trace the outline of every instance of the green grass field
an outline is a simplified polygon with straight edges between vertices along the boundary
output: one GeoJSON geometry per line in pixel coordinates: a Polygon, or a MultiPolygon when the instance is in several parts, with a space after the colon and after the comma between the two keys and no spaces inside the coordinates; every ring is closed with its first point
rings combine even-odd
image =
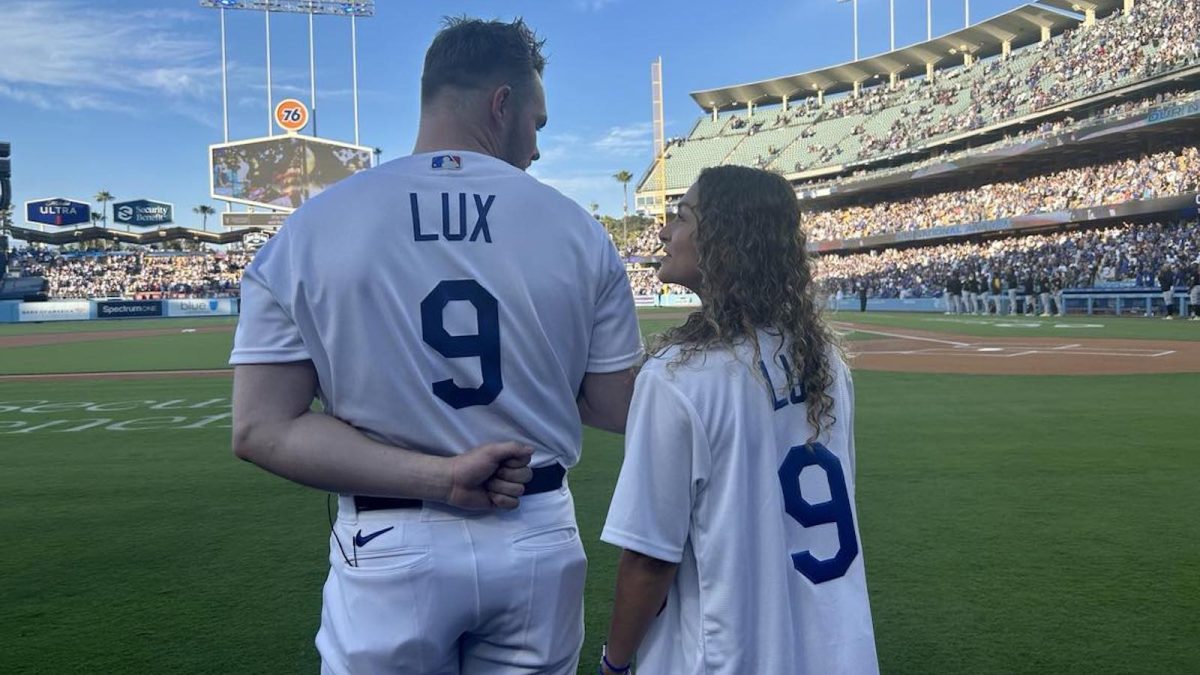
{"type": "MultiPolygon", "coordinates": [[[[1200,662],[1200,446],[1195,412],[1200,375],[1030,377],[902,374],[858,371],[858,495],[863,545],[882,669],[886,673],[1190,673],[1200,662]]],[[[0,383],[0,530],[8,535],[0,566],[2,673],[316,673],[315,633],[326,562],[326,498],[234,460],[228,448],[228,377],[0,383]]],[[[118,329],[111,341],[0,349],[0,373],[114,369],[221,367],[227,354],[230,333],[177,333],[151,338],[120,338],[118,329]]],[[[583,461],[570,476],[588,552],[587,638],[580,672],[590,673],[606,628],[617,551],[597,540],[621,457],[620,437],[588,430],[583,461]]],[[[1119,328],[1151,339],[1197,339],[1200,324],[1122,319],[1119,328]]],[[[969,325],[867,314],[873,323],[967,334],[969,325]]],[[[646,331],[669,325],[671,314],[647,314],[646,331]]],[[[137,328],[176,327],[165,320],[137,328]]]]}

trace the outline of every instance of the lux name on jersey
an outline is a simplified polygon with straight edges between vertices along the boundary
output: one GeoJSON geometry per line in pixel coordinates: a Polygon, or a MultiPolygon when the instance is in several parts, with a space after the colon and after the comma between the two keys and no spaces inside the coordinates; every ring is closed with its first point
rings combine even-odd
{"type": "Polygon", "coordinates": [[[473,242],[481,238],[486,243],[492,243],[487,216],[495,200],[495,195],[484,196],[477,194],[457,193],[456,198],[443,191],[440,195],[440,233],[436,228],[439,219],[434,214],[434,204],[438,204],[438,197],[428,194],[410,193],[410,200],[414,240],[418,242],[443,240],[450,241],[468,241],[473,242]],[[422,223],[422,210],[426,214],[425,224],[422,223]],[[468,220],[474,224],[468,229],[468,220]]]}

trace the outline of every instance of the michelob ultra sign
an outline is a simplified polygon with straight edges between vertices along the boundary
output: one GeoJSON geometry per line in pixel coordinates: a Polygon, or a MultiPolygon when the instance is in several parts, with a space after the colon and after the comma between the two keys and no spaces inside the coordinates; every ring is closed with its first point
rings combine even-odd
{"type": "Polygon", "coordinates": [[[64,226],[89,223],[91,219],[90,205],[84,202],[61,198],[51,198],[26,202],[26,221],[30,223],[37,223],[56,226],[64,226]]]}

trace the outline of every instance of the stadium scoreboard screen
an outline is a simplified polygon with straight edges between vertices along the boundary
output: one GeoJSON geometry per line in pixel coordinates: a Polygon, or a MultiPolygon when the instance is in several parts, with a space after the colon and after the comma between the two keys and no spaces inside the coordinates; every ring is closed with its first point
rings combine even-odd
{"type": "Polygon", "coordinates": [[[254,139],[210,146],[210,174],[211,196],[219,200],[273,209],[292,210],[337,182],[371,166],[372,149],[365,147],[291,134],[286,136],[254,139]]]}

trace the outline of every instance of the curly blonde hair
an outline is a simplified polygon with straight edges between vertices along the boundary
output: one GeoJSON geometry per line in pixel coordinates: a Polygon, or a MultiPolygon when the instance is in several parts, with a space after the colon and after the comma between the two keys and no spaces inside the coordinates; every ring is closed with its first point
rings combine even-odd
{"type": "Polygon", "coordinates": [[[704,304],[681,325],[665,331],[655,340],[650,353],[661,356],[667,348],[677,346],[680,351],[667,367],[676,367],[712,348],[729,348],[749,337],[757,361],[763,359],[756,334],[760,328],[786,337],[788,361],[801,365],[796,373],[788,371],[788,391],[800,380],[808,405],[807,418],[819,437],[827,425],[835,422],[832,397],[827,393],[835,379],[830,360],[830,351],[841,353],[835,336],[823,320],[815,292],[812,263],[806,249],[807,238],[800,225],[800,208],[793,189],[782,176],[762,170],[730,165],[704,169],[697,180],[697,245],[701,283],[697,290],[704,304]]]}

